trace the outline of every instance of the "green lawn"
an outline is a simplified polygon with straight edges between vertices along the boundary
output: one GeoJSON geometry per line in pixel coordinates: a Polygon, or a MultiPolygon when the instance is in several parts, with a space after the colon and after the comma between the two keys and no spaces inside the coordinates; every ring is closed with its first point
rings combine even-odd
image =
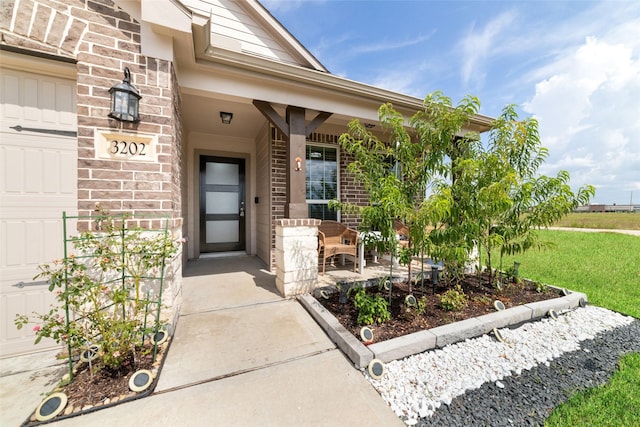
{"type": "Polygon", "coordinates": [[[572,396],[567,403],[557,407],[549,418],[545,421],[545,426],[552,427],[579,426],[591,426],[624,427],[640,426],[640,354],[632,353],[622,358],[620,362],[620,370],[616,372],[607,385],[590,389],[572,396]]]}
{"type": "Polygon", "coordinates": [[[556,248],[542,251],[533,250],[515,257],[505,257],[503,261],[503,270],[514,264],[512,260],[516,259],[521,262],[519,271],[521,276],[557,286],[586,293],[590,303],[640,318],[640,237],[615,233],[593,233],[566,231],[553,231],[541,230],[540,234],[542,238],[555,244],[556,248]]]}
{"type": "MultiPolygon", "coordinates": [[[[535,250],[515,258],[522,263],[519,270],[521,276],[562,287],[586,293],[590,303],[640,318],[640,237],[611,233],[596,233],[553,231],[541,231],[542,238],[556,244],[556,249],[541,251],[535,250]]],[[[568,402],[556,408],[544,425],[551,427],[560,426],[640,426],[640,354],[634,353],[621,359],[620,368],[608,384],[575,394],[568,402]]],[[[503,260],[503,268],[513,265],[514,257],[503,260]]]]}
{"type": "Polygon", "coordinates": [[[590,213],[578,212],[580,213],[570,213],[554,225],[560,227],[585,228],[610,229],[636,230],[640,230],[640,213],[611,212],[601,213],[594,212],[590,213]]]}

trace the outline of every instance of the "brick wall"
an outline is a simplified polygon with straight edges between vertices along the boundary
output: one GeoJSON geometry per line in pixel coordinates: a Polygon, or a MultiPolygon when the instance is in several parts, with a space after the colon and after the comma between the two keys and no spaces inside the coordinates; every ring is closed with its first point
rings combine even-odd
{"type": "Polygon", "coordinates": [[[79,215],[90,215],[97,202],[110,212],[134,212],[138,214],[168,214],[176,220],[170,227],[180,227],[181,195],[180,183],[181,155],[178,110],[179,100],[174,72],[170,62],[140,55],[140,26],[126,14],[107,4],[103,5],[87,2],[86,18],[89,22],[87,32],[79,44],[76,58],[78,62],[78,79],[79,207],[79,215]],[[147,163],[96,159],[94,144],[94,130],[108,128],[158,135],[158,163],[147,163]],[[140,123],[123,123],[107,117],[110,106],[109,88],[123,78],[124,67],[130,68],[132,84],[141,92],[140,123]]]}
{"type": "Polygon", "coordinates": [[[271,269],[275,268],[275,241],[276,237],[275,230],[275,225],[276,221],[284,218],[286,199],[286,137],[279,132],[276,128],[272,127],[271,130],[271,234],[271,269]]]}
{"type": "MultiPolygon", "coordinates": [[[[170,62],[140,55],[140,25],[108,0],[93,1],[87,0],[3,0],[0,17],[3,44],[29,51],[45,53],[75,60],[77,64],[78,168],[78,215],[91,215],[98,203],[110,213],[131,212],[138,214],[169,214],[172,220],[171,228],[181,228],[183,207],[181,198],[182,144],[179,109],[180,102],[174,70],[170,62]],[[97,159],[94,146],[94,134],[98,128],[158,135],[158,163],[150,163],[97,159]],[[122,80],[125,66],[131,70],[131,83],[141,92],[140,123],[123,123],[107,117],[110,109],[109,88],[122,80]]],[[[87,223],[80,221],[79,228],[87,228],[87,223]]]]}
{"type": "MultiPolygon", "coordinates": [[[[368,195],[362,186],[356,182],[354,175],[347,173],[347,166],[354,160],[353,156],[343,151],[340,154],[340,164],[339,168],[340,172],[340,193],[342,202],[363,206],[367,205],[369,202],[368,195]]],[[[341,214],[341,222],[351,228],[357,228],[360,223],[360,218],[353,214],[341,214]]]]}

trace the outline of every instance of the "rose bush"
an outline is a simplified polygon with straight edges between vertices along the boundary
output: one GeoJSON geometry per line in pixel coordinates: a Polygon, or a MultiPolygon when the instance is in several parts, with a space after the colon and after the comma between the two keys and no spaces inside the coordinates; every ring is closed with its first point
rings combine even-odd
{"type": "Polygon", "coordinates": [[[126,216],[118,218],[100,214],[98,231],[85,232],[69,240],[73,245],[75,254],[39,267],[40,272],[35,278],[46,278],[49,282],[49,290],[56,294],[56,303],[48,313],[34,313],[30,316],[17,314],[15,324],[19,329],[29,323],[35,323],[33,330],[36,335],[35,344],[45,337],[67,345],[70,352],[80,353],[94,345],[99,346],[99,356],[105,367],[116,368],[131,354],[135,357],[145,337],[150,336],[158,327],[162,283],[166,260],[176,254],[180,243],[173,240],[166,230],[125,229],[126,216]]]}

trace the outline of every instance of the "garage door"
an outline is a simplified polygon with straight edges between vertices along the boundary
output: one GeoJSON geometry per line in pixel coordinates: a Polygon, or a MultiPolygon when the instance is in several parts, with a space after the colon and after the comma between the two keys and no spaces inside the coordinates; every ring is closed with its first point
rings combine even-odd
{"type": "Polygon", "coordinates": [[[32,326],[17,330],[13,324],[16,313],[47,312],[53,300],[46,284],[34,279],[39,264],[63,257],[62,211],[67,211],[68,215],[77,215],[77,152],[76,89],[74,80],[1,68],[0,105],[0,321],[0,357],[40,350],[56,345],[51,341],[35,346],[32,326]]]}

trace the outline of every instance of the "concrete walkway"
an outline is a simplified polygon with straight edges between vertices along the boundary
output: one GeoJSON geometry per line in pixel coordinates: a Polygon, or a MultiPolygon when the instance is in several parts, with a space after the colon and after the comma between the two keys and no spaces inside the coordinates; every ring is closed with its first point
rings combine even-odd
{"type": "Polygon", "coordinates": [[[41,402],[44,396],[54,388],[68,371],[67,361],[55,359],[60,350],[56,349],[15,357],[0,359],[0,426],[5,427],[19,426],[25,421],[41,402]]]}
{"type": "MultiPolygon", "coordinates": [[[[183,284],[183,303],[178,324],[154,394],[145,398],[55,423],[60,426],[114,425],[119,427],[148,425],[161,426],[251,426],[400,426],[404,425],[364,378],[335,346],[296,300],[283,299],[277,294],[274,276],[267,272],[261,261],[254,257],[243,256],[193,261],[186,266],[183,284]]],[[[17,419],[23,421],[34,406],[17,419]]],[[[3,402],[2,426],[5,419],[3,402]]]]}

